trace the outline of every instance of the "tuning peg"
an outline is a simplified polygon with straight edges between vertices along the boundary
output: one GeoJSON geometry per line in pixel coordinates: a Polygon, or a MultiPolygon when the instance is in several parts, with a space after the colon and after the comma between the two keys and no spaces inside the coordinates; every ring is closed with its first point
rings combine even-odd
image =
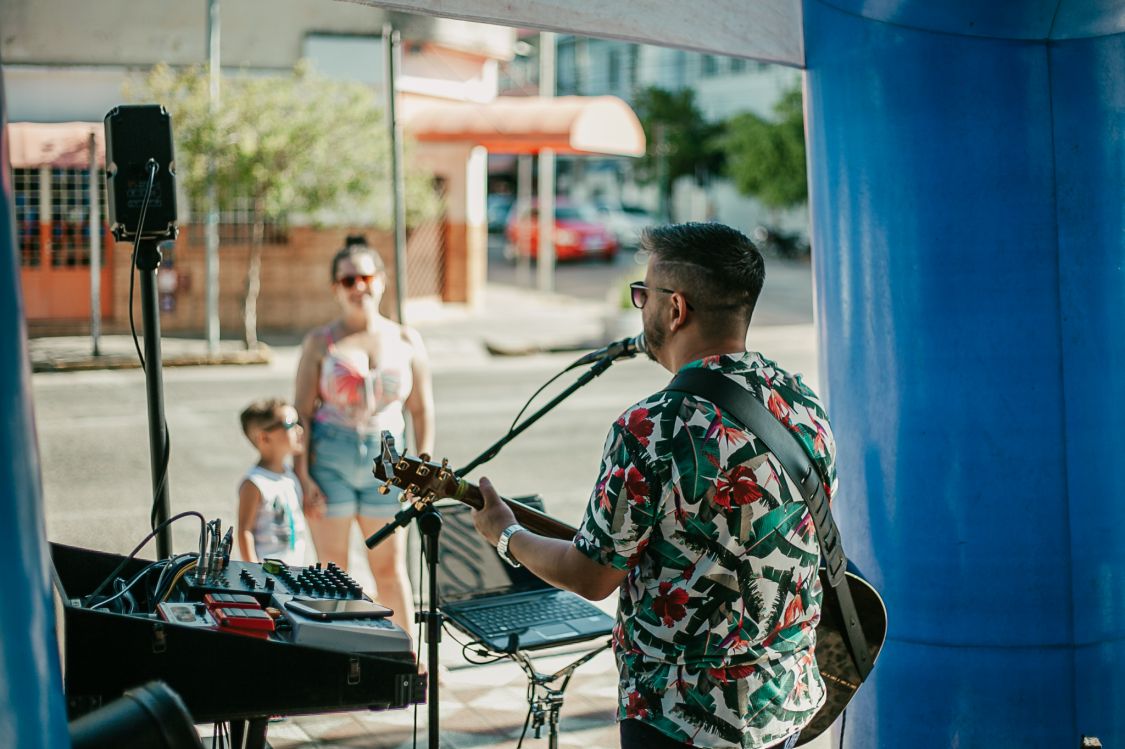
{"type": "Polygon", "coordinates": [[[431,460],[431,455],[428,453],[423,452],[419,456],[422,462],[430,462],[431,460]]]}
{"type": "Polygon", "coordinates": [[[377,490],[380,494],[385,495],[389,493],[391,484],[389,480],[380,486],[379,486],[377,490]]]}
{"type": "Polygon", "coordinates": [[[441,467],[443,470],[448,471],[449,469],[449,462],[448,458],[443,458],[441,462],[441,467]]]}

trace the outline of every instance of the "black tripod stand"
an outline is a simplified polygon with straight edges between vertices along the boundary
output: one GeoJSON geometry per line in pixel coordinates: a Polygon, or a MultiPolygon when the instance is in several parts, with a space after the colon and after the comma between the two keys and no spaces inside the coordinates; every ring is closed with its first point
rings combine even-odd
{"type": "Polygon", "coordinates": [[[548,724],[548,749],[558,749],[558,729],[561,709],[565,690],[576,669],[611,646],[608,641],[561,669],[551,674],[544,674],[537,671],[527,652],[518,650],[509,655],[518,664],[529,678],[528,693],[529,712],[524,728],[525,734],[529,723],[535,734],[535,738],[540,738],[543,725],[548,724]],[[562,680],[556,687],[551,685],[562,680]]]}

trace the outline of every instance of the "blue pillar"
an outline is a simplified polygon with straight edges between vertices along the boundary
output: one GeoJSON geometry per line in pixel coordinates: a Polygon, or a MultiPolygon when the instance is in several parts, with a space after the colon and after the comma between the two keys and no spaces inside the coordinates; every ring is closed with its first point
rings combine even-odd
{"type": "Polygon", "coordinates": [[[1078,747],[1081,734],[1100,736],[1105,746],[1125,745],[1125,506],[1117,471],[1125,446],[1125,43],[1120,35],[1052,41],[1055,3],[805,1],[806,97],[818,325],[828,404],[837,431],[842,482],[836,509],[848,551],[886,595],[891,625],[884,655],[847,717],[847,747],[1078,747]]]}
{"type": "Polygon", "coordinates": [[[12,208],[13,196],[3,100],[3,84],[0,80],[0,414],[3,418],[0,436],[0,575],[0,746],[24,749],[70,747],[57,646],[55,616],[50,590],[50,578],[36,439],[32,420],[30,375],[12,208]]]}

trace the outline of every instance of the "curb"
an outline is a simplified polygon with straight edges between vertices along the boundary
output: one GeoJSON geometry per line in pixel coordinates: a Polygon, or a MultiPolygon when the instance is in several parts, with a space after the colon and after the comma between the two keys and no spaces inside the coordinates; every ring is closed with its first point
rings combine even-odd
{"type": "MultiPolygon", "coordinates": [[[[140,369],[140,363],[135,353],[130,354],[109,354],[98,356],[89,355],[69,357],[59,357],[48,360],[33,359],[31,363],[33,373],[80,371],[119,369],[140,369]]],[[[161,358],[162,368],[189,366],[218,365],[260,365],[269,364],[272,358],[272,352],[263,345],[259,350],[223,352],[213,355],[205,354],[162,354],[161,358]]]]}

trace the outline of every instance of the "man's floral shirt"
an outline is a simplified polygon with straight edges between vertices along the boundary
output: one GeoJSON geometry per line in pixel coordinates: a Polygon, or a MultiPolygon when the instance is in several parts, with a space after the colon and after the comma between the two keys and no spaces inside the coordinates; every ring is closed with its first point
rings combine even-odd
{"type": "MultiPolygon", "coordinates": [[[[611,428],[604,450],[599,477],[574,544],[591,559],[630,572],[621,588],[614,640],[620,675],[618,717],[640,719],[679,741],[703,747],[762,747],[781,740],[805,725],[824,701],[825,689],[814,659],[815,629],[820,616],[821,588],[817,574],[819,555],[813,524],[797,488],[762,443],[708,401],[679,392],[662,391],[627,409],[611,428]]],[[[834,490],[835,443],[825,412],[816,396],[802,381],[755,352],[706,358],[684,366],[717,368],[762,401],[800,440],[834,490]]]]}

